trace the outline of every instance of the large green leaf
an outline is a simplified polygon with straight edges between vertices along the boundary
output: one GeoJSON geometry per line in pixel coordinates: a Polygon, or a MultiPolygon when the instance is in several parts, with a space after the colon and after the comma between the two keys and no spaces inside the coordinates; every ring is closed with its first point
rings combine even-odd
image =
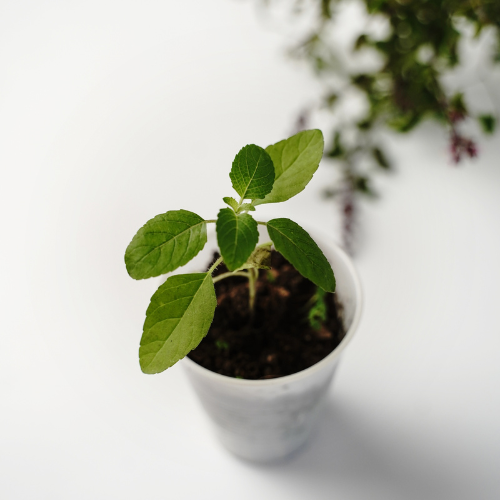
{"type": "Polygon", "coordinates": [[[276,249],[304,276],[323,289],[328,292],[334,292],[335,288],[335,278],[330,264],[319,247],[304,229],[294,222],[285,218],[271,220],[267,224],[269,235],[276,249]]]}
{"type": "Polygon", "coordinates": [[[162,372],[184,357],[199,344],[207,333],[212,321],[216,305],[216,298],[212,278],[209,273],[199,273],[170,276],[158,289],[152,297],[146,315],[139,351],[140,365],[143,372],[150,374],[162,372]]]}
{"type": "Polygon", "coordinates": [[[318,130],[307,130],[299,133],[285,140],[279,142],[266,148],[272,160],[275,170],[275,179],[272,190],[264,199],[258,200],[253,205],[281,202],[285,201],[302,191],[312,178],[319,165],[323,152],[324,143],[322,131],[318,130]]]}
{"type": "Polygon", "coordinates": [[[252,199],[263,198],[271,191],[275,176],[273,163],[268,153],[262,147],[251,144],[242,148],[236,156],[233,162],[230,175],[233,187],[240,196],[244,199],[252,199]]]}
{"type": "Polygon", "coordinates": [[[188,262],[202,250],[207,240],[205,220],[194,213],[184,210],[178,210],[159,215],[148,221],[136,234],[126,249],[125,260],[127,271],[133,279],[143,279],[157,276],[172,271],[188,262]]]}
{"type": "Polygon", "coordinates": [[[228,208],[224,208],[219,211],[216,226],[218,244],[225,264],[230,271],[234,271],[245,263],[255,248],[258,241],[258,234],[257,223],[250,214],[237,214],[232,210],[228,208]]]}

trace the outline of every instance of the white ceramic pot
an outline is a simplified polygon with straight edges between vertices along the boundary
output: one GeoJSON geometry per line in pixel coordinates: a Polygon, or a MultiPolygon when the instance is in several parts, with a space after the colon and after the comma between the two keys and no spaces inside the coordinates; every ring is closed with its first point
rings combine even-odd
{"type": "Polygon", "coordinates": [[[315,422],[342,353],[354,335],[361,315],[362,293],[359,279],[350,259],[343,250],[336,246],[321,246],[332,266],[336,279],[336,292],[343,306],[343,318],[346,334],[339,346],[321,361],[309,368],[294,374],[274,379],[262,380],[246,380],[227,377],[205,369],[188,358],[183,359],[183,364],[196,392],[213,423],[217,434],[224,445],[234,454],[246,459],[263,462],[281,459],[291,454],[305,442],[315,422]]]}

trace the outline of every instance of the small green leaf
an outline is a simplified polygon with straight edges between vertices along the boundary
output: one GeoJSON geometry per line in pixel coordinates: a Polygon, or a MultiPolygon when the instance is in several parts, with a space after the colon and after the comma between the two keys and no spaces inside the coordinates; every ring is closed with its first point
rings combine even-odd
{"type": "Polygon", "coordinates": [[[450,108],[454,111],[459,113],[463,115],[467,115],[467,109],[464,101],[464,97],[463,93],[460,93],[460,92],[453,95],[450,100],[450,108]]]}
{"type": "Polygon", "coordinates": [[[341,135],[339,131],[335,131],[334,137],[333,144],[331,148],[326,154],[329,158],[339,158],[345,155],[345,148],[342,146],[341,141],[341,135]]]}
{"type": "Polygon", "coordinates": [[[245,203],[243,204],[242,204],[239,210],[242,211],[256,211],[255,207],[250,203],[245,203]]]}
{"type": "Polygon", "coordinates": [[[219,340],[216,340],[215,344],[217,348],[217,349],[221,350],[225,350],[224,351],[229,349],[229,345],[227,342],[219,340]]]}
{"type": "Polygon", "coordinates": [[[321,0],[321,5],[322,15],[324,19],[331,19],[332,15],[332,12],[330,2],[332,0],[321,0]]]}
{"type": "Polygon", "coordinates": [[[158,289],[152,297],[146,315],[139,351],[140,365],[143,372],[150,374],[162,372],[184,357],[200,343],[207,333],[212,321],[216,305],[216,299],[212,276],[208,273],[197,273],[171,276],[158,289]]]}
{"type": "Polygon", "coordinates": [[[325,301],[326,293],[321,287],[318,287],[315,293],[309,302],[310,308],[308,313],[308,317],[309,323],[313,329],[317,331],[321,329],[322,325],[327,319],[327,309],[325,301]]]}
{"type": "Polygon", "coordinates": [[[351,177],[351,183],[352,187],[355,191],[363,194],[373,198],[377,197],[376,192],[372,189],[370,178],[365,176],[359,175],[351,177]]]}
{"type": "Polygon", "coordinates": [[[352,77],[352,83],[357,86],[363,90],[367,92],[371,90],[371,86],[372,87],[374,82],[374,78],[372,75],[366,74],[358,74],[353,76],[352,77]]]}
{"type": "Polygon", "coordinates": [[[479,115],[478,119],[483,131],[487,134],[491,134],[494,132],[496,124],[496,120],[494,116],[486,114],[487,115],[479,115]]]}
{"type": "Polygon", "coordinates": [[[230,175],[233,187],[240,196],[244,199],[254,199],[263,198],[271,191],[275,177],[273,163],[268,153],[262,147],[251,144],[242,148],[236,156],[233,162],[230,175]]]}
{"type": "Polygon", "coordinates": [[[158,215],[146,223],[136,234],[126,249],[125,258],[126,267],[130,276],[135,279],[143,279],[158,276],[174,270],[188,262],[202,250],[207,240],[205,221],[195,213],[184,210],[177,210],[158,215]]]}
{"type": "Polygon", "coordinates": [[[245,263],[254,250],[258,240],[258,235],[257,222],[248,214],[237,214],[229,208],[219,210],[216,226],[218,244],[225,264],[230,271],[234,271],[245,263]]]}
{"type": "Polygon", "coordinates": [[[330,264],[319,247],[304,229],[294,222],[285,218],[271,220],[267,224],[269,235],[277,250],[305,277],[328,292],[334,292],[335,288],[335,278],[330,264]]]}
{"type": "Polygon", "coordinates": [[[360,35],[359,35],[355,42],[354,46],[354,50],[358,50],[364,46],[368,45],[367,44],[368,39],[366,34],[362,34],[360,35]]]}
{"type": "Polygon", "coordinates": [[[241,267],[236,270],[240,270],[253,268],[262,269],[271,269],[271,244],[269,243],[258,247],[255,249],[247,260],[241,267]]]}
{"type": "Polygon", "coordinates": [[[322,131],[318,130],[306,130],[266,148],[273,161],[276,176],[272,190],[265,198],[255,201],[253,205],[282,202],[287,200],[302,191],[312,178],[319,165],[323,152],[324,143],[322,131]]]}
{"type": "Polygon", "coordinates": [[[365,131],[369,130],[373,125],[373,123],[372,119],[368,118],[362,120],[357,123],[357,126],[360,130],[365,131]]]}
{"type": "Polygon", "coordinates": [[[385,155],[385,154],[380,148],[376,147],[371,150],[373,151],[372,152],[373,156],[379,167],[386,170],[390,170],[392,168],[391,167],[390,163],[385,155]]]}
{"type": "Polygon", "coordinates": [[[224,196],[223,201],[227,204],[235,211],[237,211],[239,206],[237,201],[232,197],[225,197],[224,196]]]}
{"type": "Polygon", "coordinates": [[[332,93],[330,93],[326,96],[325,101],[328,107],[333,107],[333,106],[337,101],[339,97],[338,94],[332,93]]]}

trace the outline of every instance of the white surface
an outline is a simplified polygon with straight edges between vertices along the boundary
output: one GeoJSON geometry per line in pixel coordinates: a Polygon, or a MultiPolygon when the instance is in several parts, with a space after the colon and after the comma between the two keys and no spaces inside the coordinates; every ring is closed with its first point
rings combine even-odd
{"type": "MultiPolygon", "coordinates": [[[[236,460],[217,445],[181,370],[176,367],[159,376],[142,375],[136,357],[144,313],[155,286],[153,281],[135,282],[124,273],[123,251],[137,228],[156,213],[183,207],[212,218],[231,189],[227,171],[237,150],[248,142],[267,145],[288,135],[292,117],[316,90],[309,80],[281,59],[282,38],[260,23],[251,3],[221,0],[183,2],[163,1],[8,1],[0,5],[0,163],[3,173],[0,206],[2,229],[2,331],[0,351],[0,497],[8,499],[233,499],[273,498],[278,499],[497,499],[500,495],[500,396],[500,321],[497,309],[500,292],[500,180],[498,136],[482,143],[479,161],[453,169],[447,161],[444,134],[429,126],[408,138],[393,140],[393,156],[399,166],[399,174],[380,182],[384,197],[365,209],[363,251],[356,257],[367,299],[360,330],[340,366],[323,423],[307,449],[287,464],[261,468],[236,460]]],[[[333,231],[336,225],[332,209],[316,195],[333,173],[324,166],[305,193],[283,206],[260,208],[262,219],[273,213],[333,231]]]]}

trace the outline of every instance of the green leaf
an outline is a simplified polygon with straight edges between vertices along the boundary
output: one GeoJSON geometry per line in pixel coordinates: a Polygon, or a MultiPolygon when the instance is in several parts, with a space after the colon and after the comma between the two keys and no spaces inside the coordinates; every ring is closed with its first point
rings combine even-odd
{"type": "Polygon", "coordinates": [[[238,209],[239,204],[238,203],[233,197],[225,197],[224,196],[223,201],[227,204],[235,211],[239,210],[238,209]]]}
{"type": "Polygon", "coordinates": [[[325,101],[327,105],[327,106],[332,107],[337,102],[339,95],[334,93],[330,93],[326,96],[325,101]]]}
{"type": "Polygon", "coordinates": [[[320,287],[317,287],[316,293],[313,296],[309,302],[311,306],[308,313],[308,317],[309,323],[313,329],[317,331],[321,329],[322,325],[327,319],[327,307],[325,301],[326,292],[320,287]]]}
{"type": "Polygon", "coordinates": [[[130,276],[135,279],[143,279],[157,276],[172,271],[188,262],[202,250],[207,240],[205,220],[196,214],[185,210],[177,210],[158,215],[146,223],[136,234],[126,249],[125,258],[126,267],[130,276]]]}
{"type": "Polygon", "coordinates": [[[331,0],[321,0],[321,3],[322,15],[324,19],[331,19],[332,15],[331,7],[330,4],[331,0]]]}
{"type": "Polygon", "coordinates": [[[372,189],[370,178],[365,176],[359,175],[351,177],[351,184],[353,189],[358,192],[371,197],[375,197],[377,196],[376,192],[372,189]]]}
{"type": "Polygon", "coordinates": [[[484,133],[488,134],[492,134],[494,132],[496,124],[496,120],[494,116],[486,114],[487,115],[480,115],[478,118],[480,124],[484,133]]]}
{"type": "Polygon", "coordinates": [[[227,342],[219,340],[216,340],[215,343],[217,349],[222,350],[224,351],[229,349],[230,346],[229,345],[227,342]]]}
{"type": "Polygon", "coordinates": [[[359,35],[355,42],[354,47],[354,51],[358,50],[364,46],[366,46],[368,41],[368,38],[366,34],[362,34],[360,35],[359,35]]]}
{"type": "Polygon", "coordinates": [[[341,143],[341,136],[340,132],[336,131],[334,135],[334,139],[333,144],[331,148],[326,154],[329,158],[337,158],[341,157],[345,155],[345,150],[341,143]]]}
{"type": "Polygon", "coordinates": [[[216,226],[218,244],[225,264],[230,271],[234,271],[245,263],[254,250],[258,240],[258,234],[257,223],[250,214],[237,214],[229,208],[224,208],[219,211],[216,226]]]}
{"type": "Polygon", "coordinates": [[[304,229],[294,222],[285,218],[271,220],[267,224],[269,235],[277,251],[281,253],[301,274],[323,289],[328,292],[334,292],[335,288],[335,278],[330,264],[319,247],[304,229]]]}
{"type": "Polygon", "coordinates": [[[464,101],[464,97],[463,93],[456,93],[451,97],[450,102],[450,108],[455,111],[461,114],[466,115],[467,113],[467,109],[464,101]]]}
{"type": "Polygon", "coordinates": [[[139,352],[140,365],[143,372],[150,374],[162,372],[184,357],[200,343],[207,333],[212,321],[216,305],[216,299],[212,276],[208,273],[197,273],[171,276],[154,294],[147,310],[139,352]]]}
{"type": "Polygon", "coordinates": [[[243,204],[242,204],[239,210],[242,211],[256,211],[255,207],[250,203],[245,203],[243,204]]]}
{"type": "Polygon", "coordinates": [[[240,196],[244,199],[254,199],[263,198],[271,191],[275,177],[273,163],[268,153],[262,147],[251,144],[242,148],[236,156],[233,162],[230,175],[233,187],[240,196]]]}
{"type": "Polygon", "coordinates": [[[384,153],[380,148],[376,147],[372,149],[372,153],[374,158],[378,165],[380,167],[385,170],[389,170],[391,169],[391,165],[384,153]]]}
{"type": "Polygon", "coordinates": [[[356,124],[359,129],[363,131],[368,131],[373,125],[373,121],[370,119],[363,119],[356,124]]]}
{"type": "Polygon", "coordinates": [[[370,91],[372,87],[374,82],[374,78],[372,75],[366,74],[358,74],[352,76],[352,83],[360,88],[366,92],[370,91]]]}
{"type": "Polygon", "coordinates": [[[287,200],[302,191],[312,178],[319,165],[323,152],[324,143],[322,132],[318,130],[306,130],[266,148],[273,162],[276,176],[272,190],[265,198],[255,201],[253,205],[282,202],[287,200]]]}

